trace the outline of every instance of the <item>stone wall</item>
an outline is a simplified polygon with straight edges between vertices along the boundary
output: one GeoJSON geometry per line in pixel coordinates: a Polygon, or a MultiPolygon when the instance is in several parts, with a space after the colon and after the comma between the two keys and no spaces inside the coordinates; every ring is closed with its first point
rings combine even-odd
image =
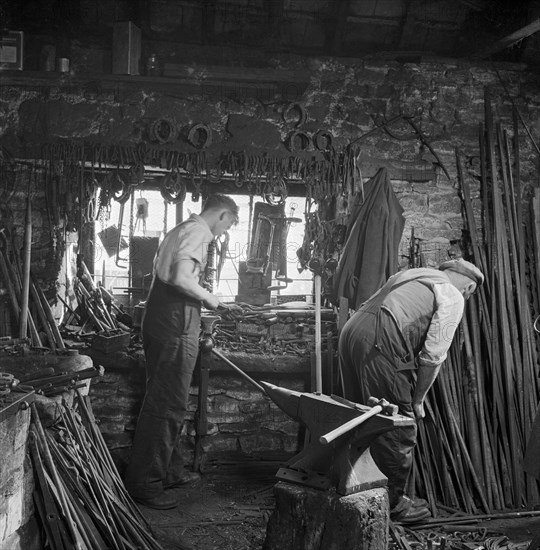
{"type": "Polygon", "coordinates": [[[32,493],[34,487],[33,472],[30,462],[30,458],[26,453],[26,446],[30,421],[30,409],[19,411],[0,422],[0,437],[2,452],[2,458],[0,462],[0,549],[11,550],[21,549],[38,550],[41,546],[37,525],[33,516],[34,508],[32,493]]]}
{"type": "MultiPolygon", "coordinates": [[[[381,166],[388,168],[397,195],[405,211],[406,222],[404,238],[415,228],[415,236],[443,248],[453,239],[459,238],[462,226],[461,208],[456,177],[455,151],[457,147],[464,154],[464,165],[474,184],[477,172],[479,124],[484,120],[484,89],[490,88],[495,116],[512,135],[512,106],[514,102],[535,140],[540,142],[540,79],[522,66],[475,64],[446,60],[438,60],[416,64],[364,59],[355,60],[276,58],[268,62],[272,70],[305,75],[305,84],[291,84],[286,88],[275,86],[278,96],[266,97],[267,89],[262,84],[240,89],[219,88],[209,76],[211,71],[195,64],[191,68],[190,89],[175,86],[175,79],[139,79],[115,88],[114,81],[86,81],[83,73],[45,81],[31,81],[10,85],[9,80],[0,87],[0,145],[16,157],[41,157],[43,144],[68,139],[104,145],[134,145],[145,141],[149,124],[159,118],[172,118],[182,131],[197,123],[205,123],[213,133],[212,143],[206,152],[211,164],[222,151],[243,150],[255,154],[288,155],[284,142],[294,125],[284,120],[283,113],[291,101],[303,104],[308,117],[301,129],[309,135],[321,130],[331,132],[334,147],[340,148],[355,140],[360,149],[359,165],[365,180],[381,166]],[[437,154],[443,169],[427,146],[419,140],[407,122],[396,120],[388,126],[389,133],[374,127],[400,114],[411,116],[437,154]],[[249,139],[229,134],[230,115],[241,115],[250,129],[249,139]]],[[[521,123],[519,127],[523,197],[536,180],[535,150],[521,123]]],[[[45,202],[36,194],[33,217],[37,227],[49,228],[45,202]]],[[[11,211],[3,213],[20,234],[23,221],[21,201],[13,201],[11,211]]],[[[56,255],[60,245],[53,236],[47,244],[43,239],[41,256],[56,255]]],[[[178,148],[189,152],[189,146],[179,137],[178,148]]],[[[65,197],[59,197],[58,209],[63,210],[65,197]]],[[[18,191],[25,190],[21,180],[18,191]]],[[[249,79],[249,69],[243,70],[249,79]]]]}

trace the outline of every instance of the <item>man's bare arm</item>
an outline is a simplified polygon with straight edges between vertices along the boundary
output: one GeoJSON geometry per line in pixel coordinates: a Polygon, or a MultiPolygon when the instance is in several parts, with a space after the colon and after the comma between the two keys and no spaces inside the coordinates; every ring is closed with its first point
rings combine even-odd
{"type": "Polygon", "coordinates": [[[191,259],[183,259],[174,263],[171,269],[171,278],[169,282],[179,289],[182,292],[188,296],[202,301],[205,306],[210,309],[216,309],[219,304],[219,299],[215,296],[206,290],[198,283],[199,271],[198,265],[196,261],[191,259]]]}
{"type": "Polygon", "coordinates": [[[428,392],[437,377],[441,367],[440,365],[434,367],[432,366],[425,366],[419,365],[417,369],[417,380],[414,392],[412,403],[414,413],[417,420],[424,418],[425,414],[423,403],[428,392]]]}

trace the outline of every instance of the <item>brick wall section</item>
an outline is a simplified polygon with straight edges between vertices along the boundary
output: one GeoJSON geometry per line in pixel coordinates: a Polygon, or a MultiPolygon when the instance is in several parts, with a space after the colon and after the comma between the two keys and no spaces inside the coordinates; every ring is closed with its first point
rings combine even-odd
{"type": "MultiPolygon", "coordinates": [[[[265,453],[292,454],[298,450],[299,426],[272,402],[250,384],[232,371],[228,372],[210,370],[207,410],[208,433],[203,443],[203,451],[206,458],[222,454],[239,452],[250,456],[265,453]]],[[[138,414],[144,394],[144,359],[141,352],[130,354],[119,352],[106,356],[92,351],[87,352],[93,357],[94,364],[102,364],[105,368],[105,376],[91,381],[90,394],[93,410],[99,422],[100,430],[120,469],[124,467],[128,458],[138,414]]],[[[198,383],[196,375],[191,389],[187,412],[182,434],[182,444],[188,458],[192,460],[195,442],[194,416],[197,409],[198,383]]],[[[258,380],[263,380],[295,391],[308,391],[307,381],[308,373],[257,373],[251,375],[258,380]]]]}

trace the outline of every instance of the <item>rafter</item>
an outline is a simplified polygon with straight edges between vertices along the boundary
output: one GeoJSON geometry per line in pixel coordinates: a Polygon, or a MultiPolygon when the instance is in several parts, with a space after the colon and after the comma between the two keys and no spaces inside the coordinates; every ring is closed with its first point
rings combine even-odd
{"type": "Polygon", "coordinates": [[[485,58],[489,56],[513,45],[527,37],[534,34],[540,30],[540,18],[538,18],[525,26],[497,41],[493,45],[478,52],[473,57],[485,58]]]}

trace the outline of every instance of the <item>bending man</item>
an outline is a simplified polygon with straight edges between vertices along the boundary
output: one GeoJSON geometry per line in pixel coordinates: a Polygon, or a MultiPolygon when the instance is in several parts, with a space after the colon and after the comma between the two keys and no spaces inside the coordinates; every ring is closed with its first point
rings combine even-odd
{"type": "MultiPolygon", "coordinates": [[[[342,330],[339,343],[340,362],[346,398],[365,404],[370,396],[386,399],[399,407],[399,413],[419,420],[424,417],[424,399],[436,378],[450,346],[464,311],[464,303],[484,280],[482,272],[471,263],[461,259],[446,261],[438,269],[424,268],[412,269],[396,274],[351,317],[342,330]]],[[[430,515],[426,501],[413,501],[405,496],[405,487],[412,464],[417,437],[417,425],[393,430],[377,438],[371,446],[371,453],[378,467],[388,478],[391,519],[406,522],[418,521],[430,515]]]]}

